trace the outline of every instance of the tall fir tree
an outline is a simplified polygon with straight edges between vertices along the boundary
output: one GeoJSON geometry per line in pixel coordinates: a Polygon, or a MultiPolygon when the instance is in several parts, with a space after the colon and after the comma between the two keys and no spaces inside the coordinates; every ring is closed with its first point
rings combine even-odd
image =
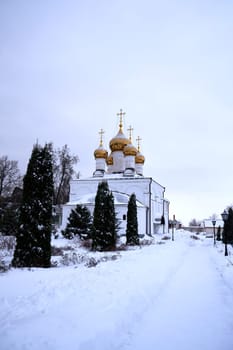
{"type": "Polygon", "coordinates": [[[115,211],[113,195],[109,189],[107,182],[103,181],[103,182],[99,183],[95,200],[95,205],[93,217],[92,234],[92,248],[96,250],[104,250],[115,249],[116,243],[116,239],[118,224],[115,211]]]}
{"type": "Polygon", "coordinates": [[[17,240],[12,266],[17,267],[49,267],[51,258],[51,235],[52,227],[51,223],[52,219],[53,182],[52,157],[52,148],[51,144],[47,144],[42,148],[40,145],[36,144],[33,149],[31,157],[28,165],[27,172],[24,178],[23,197],[19,218],[20,227],[16,236],[17,240]]]}
{"type": "Polygon", "coordinates": [[[106,232],[110,234],[109,235],[107,242],[108,242],[108,247],[113,249],[116,247],[117,235],[118,225],[118,221],[116,217],[116,215],[114,203],[114,198],[112,192],[110,191],[107,196],[106,199],[106,211],[105,215],[106,223],[106,232]]]}
{"type": "Polygon", "coordinates": [[[233,244],[233,210],[230,206],[230,208],[228,208],[228,218],[226,222],[224,224],[224,228],[222,236],[223,243],[229,243],[233,244]]]}
{"type": "Polygon", "coordinates": [[[82,239],[86,239],[90,238],[91,224],[91,216],[90,212],[86,206],[82,205],[77,205],[75,209],[72,209],[69,217],[68,220],[65,230],[62,231],[63,236],[68,239],[72,239],[73,237],[77,235],[82,239]]]}
{"type": "Polygon", "coordinates": [[[221,226],[219,225],[217,229],[217,238],[216,239],[217,241],[221,241],[221,226]]]}
{"type": "Polygon", "coordinates": [[[130,245],[139,245],[138,225],[137,214],[136,195],[133,193],[130,197],[128,204],[127,219],[126,238],[126,243],[130,245]]]}

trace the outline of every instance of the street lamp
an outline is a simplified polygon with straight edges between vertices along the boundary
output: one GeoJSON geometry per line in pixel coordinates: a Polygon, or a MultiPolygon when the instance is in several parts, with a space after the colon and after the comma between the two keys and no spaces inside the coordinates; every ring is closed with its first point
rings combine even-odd
{"type": "Polygon", "coordinates": [[[174,241],[174,227],[176,226],[176,222],[175,215],[173,215],[172,226],[172,241],[174,241]]]}
{"type": "Polygon", "coordinates": [[[227,236],[225,228],[226,221],[228,220],[228,214],[226,210],[224,210],[224,211],[221,215],[224,222],[224,232],[225,248],[225,256],[228,256],[227,241],[227,236]]]}
{"type": "Polygon", "coordinates": [[[214,218],[212,221],[213,226],[214,238],[214,247],[216,244],[215,233],[215,229],[216,221],[214,218]]]}

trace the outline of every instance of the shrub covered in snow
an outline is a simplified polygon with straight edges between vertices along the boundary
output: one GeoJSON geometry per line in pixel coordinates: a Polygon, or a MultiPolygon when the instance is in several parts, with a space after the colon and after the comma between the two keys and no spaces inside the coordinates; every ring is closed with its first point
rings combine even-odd
{"type": "Polygon", "coordinates": [[[90,212],[86,206],[82,205],[77,205],[75,209],[72,209],[69,217],[68,220],[65,230],[62,231],[62,235],[66,238],[71,240],[74,236],[78,236],[82,239],[88,239],[90,238],[91,226],[92,222],[91,220],[91,216],[90,212]]]}

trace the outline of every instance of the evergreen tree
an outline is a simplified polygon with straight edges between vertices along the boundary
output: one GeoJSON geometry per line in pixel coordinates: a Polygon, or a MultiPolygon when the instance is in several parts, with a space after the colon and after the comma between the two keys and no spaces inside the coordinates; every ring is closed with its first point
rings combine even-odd
{"type": "Polygon", "coordinates": [[[65,238],[71,239],[76,235],[80,235],[78,236],[82,239],[86,239],[90,238],[91,222],[91,216],[90,212],[86,206],[81,205],[77,205],[75,209],[72,209],[69,217],[68,220],[65,230],[62,231],[62,233],[65,238]]]}
{"type": "Polygon", "coordinates": [[[52,154],[52,149],[51,144],[46,144],[44,148],[38,145],[34,146],[30,160],[28,165],[27,172],[24,178],[23,195],[22,204],[20,208],[19,221],[20,227],[16,235],[17,241],[12,264],[15,267],[50,267],[51,251],[51,231],[53,188],[52,154]]]}
{"type": "Polygon", "coordinates": [[[15,236],[18,230],[18,211],[19,211],[18,207],[11,203],[8,204],[8,205],[3,208],[0,208],[0,233],[4,235],[15,236]]]}
{"type": "Polygon", "coordinates": [[[137,212],[136,197],[134,193],[130,196],[130,198],[128,203],[127,220],[126,239],[126,243],[132,245],[139,245],[138,225],[137,216],[137,212]]]}
{"type": "Polygon", "coordinates": [[[106,228],[106,233],[109,233],[109,236],[107,240],[107,247],[114,249],[116,247],[117,233],[118,225],[118,221],[116,217],[115,209],[114,204],[114,198],[112,192],[110,191],[107,196],[106,199],[106,208],[105,219],[106,223],[105,230],[106,228]]]}
{"type": "Polygon", "coordinates": [[[221,227],[219,224],[217,231],[217,241],[220,241],[221,239],[221,227]]]}
{"type": "Polygon", "coordinates": [[[114,203],[114,199],[112,194],[109,189],[107,182],[103,181],[104,182],[99,183],[95,200],[95,205],[93,218],[92,233],[92,240],[93,238],[92,245],[93,249],[102,250],[114,249],[116,244],[116,240],[117,228],[118,226],[115,212],[114,203]]]}
{"type": "Polygon", "coordinates": [[[223,243],[233,243],[233,209],[230,207],[228,210],[228,218],[226,222],[224,224],[224,228],[222,237],[223,241],[223,243]]]}
{"type": "Polygon", "coordinates": [[[4,197],[0,196],[0,233],[4,235],[6,235],[15,236],[18,230],[19,221],[19,210],[22,200],[22,191],[20,188],[16,187],[10,197],[4,197]]]}

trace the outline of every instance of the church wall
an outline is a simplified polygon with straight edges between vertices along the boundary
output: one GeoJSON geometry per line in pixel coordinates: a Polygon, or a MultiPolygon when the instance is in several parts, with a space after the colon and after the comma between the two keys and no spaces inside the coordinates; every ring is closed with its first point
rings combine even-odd
{"type": "Polygon", "coordinates": [[[143,179],[134,177],[130,179],[126,179],[122,177],[118,179],[107,179],[109,184],[109,187],[113,190],[128,194],[129,196],[133,193],[135,193],[137,200],[138,200],[145,205],[148,206],[148,179],[143,178],[143,179]]]}
{"type": "MultiPolygon", "coordinates": [[[[80,179],[71,181],[70,200],[71,203],[77,200],[84,195],[97,192],[98,183],[102,181],[107,181],[110,189],[116,191],[130,195],[135,192],[137,200],[143,204],[147,209],[147,214],[145,207],[142,215],[140,210],[140,218],[138,217],[140,232],[148,233],[148,234],[168,232],[168,210],[165,210],[164,193],[165,188],[150,178],[139,177],[125,178],[119,175],[114,176],[112,175],[107,175],[107,176],[96,178],[80,179]],[[161,223],[161,218],[164,214],[166,226],[165,229],[161,223]]],[[[127,209],[124,211],[121,207],[119,217],[122,218],[123,214],[127,215],[127,209]]],[[[65,210],[63,215],[67,215],[65,210]]],[[[123,222],[124,230],[125,232],[125,226],[123,222]]]]}
{"type": "MultiPolygon", "coordinates": [[[[61,228],[62,230],[65,229],[66,225],[68,221],[69,216],[71,212],[71,210],[76,208],[76,203],[70,204],[71,203],[63,205],[62,216],[62,223],[61,228]]],[[[87,204],[83,203],[88,209],[90,211],[91,215],[93,215],[94,207],[94,205],[87,204]]]]}
{"type": "MultiPolygon", "coordinates": [[[[127,224],[127,214],[128,206],[122,207],[124,206],[117,206],[116,204],[115,208],[117,216],[117,217],[120,221],[120,228],[121,228],[118,233],[118,235],[125,235],[126,233],[127,224]],[[124,219],[123,221],[123,215],[125,215],[126,217],[125,221],[124,219]]],[[[138,233],[142,235],[146,234],[146,221],[145,223],[146,208],[144,207],[137,207],[137,211],[138,227],[138,233]]]]}
{"type": "Polygon", "coordinates": [[[70,197],[69,202],[71,202],[75,201],[79,197],[89,193],[96,193],[99,180],[91,180],[91,182],[88,178],[88,180],[72,180],[70,184],[70,197]]]}
{"type": "MultiPolygon", "coordinates": [[[[128,206],[126,205],[115,205],[115,207],[116,215],[119,221],[120,226],[120,230],[118,231],[118,235],[123,237],[126,233],[127,218],[127,214],[128,206]],[[125,216],[125,220],[123,220],[123,216],[125,216]]],[[[143,207],[138,207],[137,209],[138,225],[138,230],[139,234],[145,234],[146,232],[146,225],[145,221],[146,209],[143,207]]],[[[62,223],[61,230],[65,229],[70,214],[72,209],[75,209],[76,205],[75,203],[73,204],[67,204],[63,206],[62,219],[62,223]]],[[[90,211],[91,215],[93,215],[94,209],[94,205],[82,203],[88,208],[89,212],[90,211]]]]}

